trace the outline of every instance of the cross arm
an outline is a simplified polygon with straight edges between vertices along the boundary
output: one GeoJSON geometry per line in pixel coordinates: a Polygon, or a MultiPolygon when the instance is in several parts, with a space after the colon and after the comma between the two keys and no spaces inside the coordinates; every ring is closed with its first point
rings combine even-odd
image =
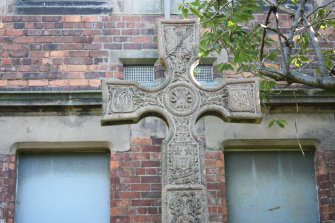
{"type": "Polygon", "coordinates": [[[214,113],[220,117],[227,121],[236,122],[250,122],[259,123],[262,117],[261,112],[259,94],[259,80],[256,78],[247,78],[243,79],[230,80],[217,87],[211,88],[207,88],[198,86],[200,93],[200,103],[199,108],[196,115],[198,117],[206,115],[208,113],[214,113]]]}
{"type": "Polygon", "coordinates": [[[167,83],[155,88],[147,88],[142,86],[135,82],[131,81],[117,80],[106,79],[102,80],[103,116],[101,121],[102,125],[117,124],[121,121],[136,122],[143,116],[147,113],[155,113],[158,115],[163,115],[164,111],[163,90],[166,87],[167,83]]]}

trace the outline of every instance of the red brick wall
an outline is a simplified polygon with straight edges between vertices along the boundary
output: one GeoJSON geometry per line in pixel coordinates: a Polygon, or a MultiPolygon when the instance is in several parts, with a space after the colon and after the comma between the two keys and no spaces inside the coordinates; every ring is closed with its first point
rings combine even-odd
{"type": "MultiPolygon", "coordinates": [[[[133,144],[131,148],[130,152],[112,153],[111,157],[111,223],[118,222],[161,222],[161,139],[142,138],[133,140],[133,144]]],[[[210,221],[214,223],[222,223],[226,217],[225,184],[224,179],[224,166],[223,153],[216,151],[206,151],[205,156],[206,172],[210,221]]]]}
{"type": "Polygon", "coordinates": [[[318,150],[316,158],[316,168],[317,180],[319,199],[320,211],[321,223],[335,223],[335,151],[329,150],[323,151],[325,150],[318,150]]]}
{"type": "Polygon", "coordinates": [[[16,184],[16,170],[15,168],[16,164],[15,160],[15,156],[8,155],[4,155],[0,154],[0,222],[9,223],[13,223],[14,215],[15,196],[16,184]]]}
{"type": "Polygon", "coordinates": [[[100,84],[100,77],[109,77],[122,78],[122,66],[118,64],[112,64],[110,60],[116,50],[151,50],[157,48],[156,22],[157,16],[0,16],[0,89],[20,88],[23,90],[52,88],[57,89],[98,89],[100,84]]]}

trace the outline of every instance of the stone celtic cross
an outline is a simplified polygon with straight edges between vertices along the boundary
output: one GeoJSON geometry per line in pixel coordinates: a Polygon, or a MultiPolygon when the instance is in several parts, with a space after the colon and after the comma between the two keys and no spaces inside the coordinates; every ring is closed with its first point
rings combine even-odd
{"type": "Polygon", "coordinates": [[[168,125],[169,133],[162,146],[162,223],[208,223],[208,210],[204,160],[204,144],[200,141],[195,132],[195,125],[197,120],[208,113],[215,114],[228,121],[241,120],[253,121],[261,119],[258,91],[258,81],[254,79],[243,79],[226,82],[219,86],[208,88],[203,87],[196,82],[192,74],[192,68],[198,59],[199,27],[197,20],[160,20],[158,26],[160,60],[165,64],[167,78],[164,84],[155,88],[148,88],[141,86],[134,82],[118,80],[104,80],[102,85],[103,93],[103,113],[102,124],[106,125],[123,121],[138,121],[141,117],[155,114],[163,118],[168,125]]]}

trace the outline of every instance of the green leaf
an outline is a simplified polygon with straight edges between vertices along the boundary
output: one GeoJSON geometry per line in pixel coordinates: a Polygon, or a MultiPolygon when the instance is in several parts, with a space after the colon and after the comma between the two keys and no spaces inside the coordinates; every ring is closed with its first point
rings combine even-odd
{"type": "Polygon", "coordinates": [[[269,56],[268,55],[269,60],[273,61],[277,59],[279,52],[277,51],[272,51],[269,56]]]}
{"type": "Polygon", "coordinates": [[[320,29],[326,29],[327,27],[327,23],[324,22],[320,24],[320,29]]]}
{"type": "Polygon", "coordinates": [[[184,18],[187,18],[188,16],[188,9],[186,8],[182,8],[182,14],[184,18]]]}
{"type": "Polygon", "coordinates": [[[196,77],[200,74],[201,70],[199,67],[196,67],[193,71],[193,75],[196,77]]]}
{"type": "Polygon", "coordinates": [[[286,124],[286,121],[284,120],[277,120],[277,124],[280,126],[278,127],[285,128],[286,124]]]}
{"type": "Polygon", "coordinates": [[[268,125],[269,128],[272,128],[273,124],[274,126],[275,120],[271,120],[268,125]]]}
{"type": "Polygon", "coordinates": [[[308,63],[309,60],[307,56],[300,55],[299,58],[302,63],[308,63]]]}
{"type": "Polygon", "coordinates": [[[222,63],[224,64],[220,64],[217,69],[218,69],[219,72],[221,72],[229,70],[234,70],[234,67],[229,63],[222,63]]]}
{"type": "Polygon", "coordinates": [[[292,0],[291,2],[296,5],[297,5],[299,0],[292,0]]]}
{"type": "Polygon", "coordinates": [[[335,20],[329,20],[328,22],[328,26],[329,25],[333,27],[335,27],[335,20]]]}
{"type": "Polygon", "coordinates": [[[234,22],[230,20],[229,22],[228,20],[227,26],[231,28],[235,27],[235,23],[234,22]]]}
{"type": "Polygon", "coordinates": [[[278,120],[271,120],[268,125],[269,128],[273,127],[274,124],[276,124],[281,128],[285,128],[286,124],[287,124],[286,120],[280,119],[278,120]]]}
{"type": "Polygon", "coordinates": [[[199,11],[196,10],[192,7],[190,7],[191,12],[196,16],[200,18],[201,17],[202,17],[199,11]]]}

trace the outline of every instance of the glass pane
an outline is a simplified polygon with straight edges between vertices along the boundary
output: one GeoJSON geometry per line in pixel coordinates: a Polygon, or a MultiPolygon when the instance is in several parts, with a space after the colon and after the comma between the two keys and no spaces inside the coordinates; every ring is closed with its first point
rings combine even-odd
{"type": "Polygon", "coordinates": [[[319,222],[319,218],[313,155],[312,153],[306,153],[304,158],[300,152],[237,152],[235,153],[226,153],[225,157],[226,161],[226,172],[228,219],[228,223],[314,223],[319,222]]]}
{"type": "Polygon", "coordinates": [[[75,222],[86,223],[110,223],[109,204],[110,191],[109,184],[109,156],[105,153],[56,153],[32,154],[21,154],[19,159],[18,168],[18,188],[16,206],[16,223],[71,223],[75,222]]]}

